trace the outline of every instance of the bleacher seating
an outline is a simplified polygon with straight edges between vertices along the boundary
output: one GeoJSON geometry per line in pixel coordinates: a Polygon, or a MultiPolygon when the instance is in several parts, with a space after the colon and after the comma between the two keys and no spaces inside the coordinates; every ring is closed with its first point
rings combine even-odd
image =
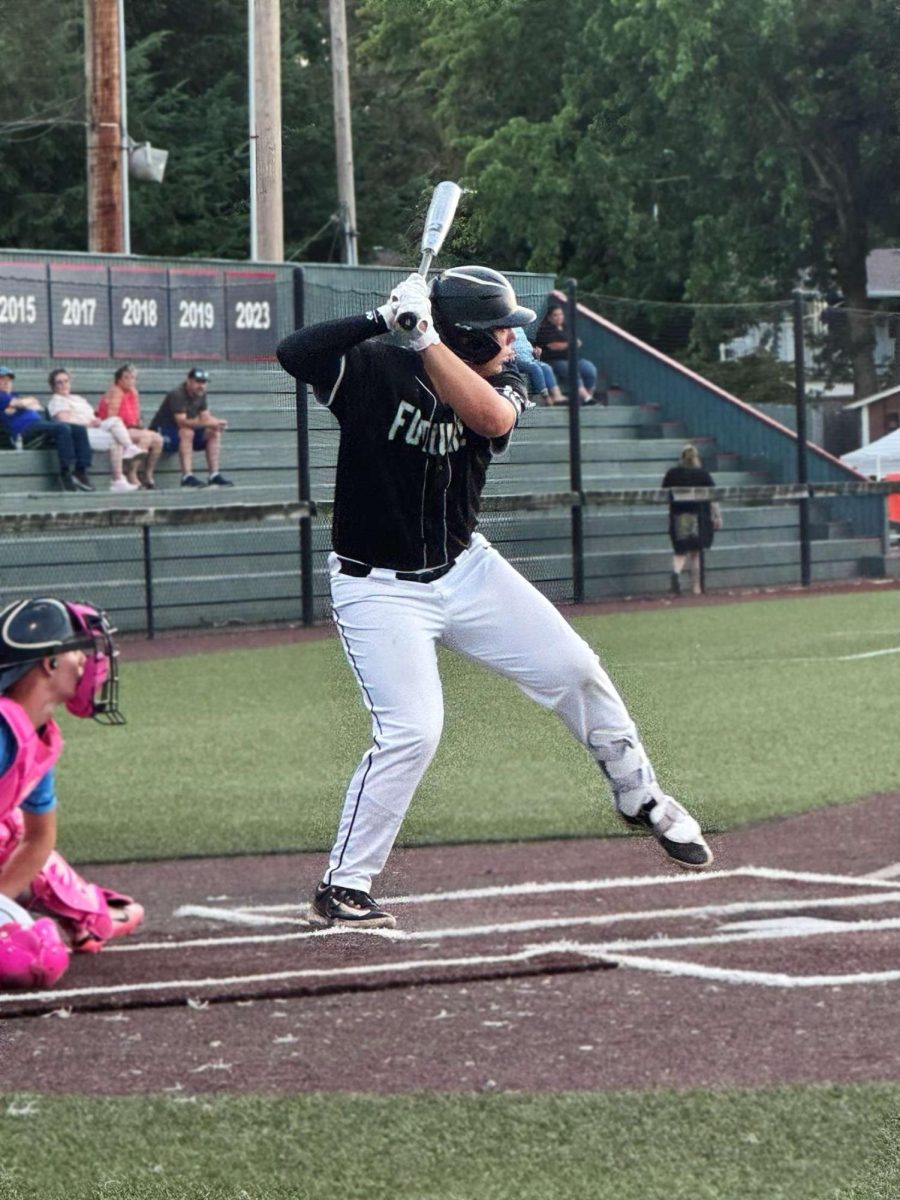
{"type": "MultiPolygon", "coordinates": [[[[188,524],[178,528],[25,531],[0,540],[0,601],[39,590],[88,597],[112,610],[121,629],[142,629],[147,624],[149,543],[153,621],[157,629],[299,618],[300,570],[296,522],[188,524]]],[[[91,512],[97,509],[186,508],[298,499],[294,382],[271,363],[247,367],[211,366],[210,407],[229,420],[221,468],[237,487],[187,492],[179,486],[177,455],[166,456],[158,473],[158,490],[124,495],[107,492],[108,470],[98,455],[95,494],[68,494],[60,490],[52,450],[0,450],[0,513],[91,512]]],[[[666,414],[657,404],[642,404],[620,389],[608,405],[582,408],[583,486],[586,490],[657,488],[688,438],[696,442],[719,486],[770,482],[764,471],[666,414]]],[[[597,506],[584,511],[586,599],[668,592],[671,559],[665,504],[597,506]]],[[[708,589],[778,585],[800,581],[796,507],[790,505],[725,505],[725,523],[705,564],[708,589]]],[[[568,414],[564,408],[529,408],[507,452],[492,467],[485,496],[564,492],[570,488],[568,414]]],[[[523,511],[484,514],[484,531],[510,559],[555,600],[571,599],[571,520],[568,510],[523,511]]],[[[878,555],[877,539],[855,537],[846,522],[831,519],[825,506],[813,505],[813,567],[815,580],[855,579],[878,555]]],[[[338,432],[332,416],[309,399],[308,410],[312,500],[332,499],[338,432]]],[[[166,390],[178,383],[187,365],[141,367],[139,383],[144,417],[149,420],[166,390]]],[[[324,560],[328,550],[328,519],[317,518],[314,527],[314,586],[318,618],[329,612],[324,560]]],[[[112,376],[111,365],[73,364],[73,390],[96,402],[112,376]]],[[[47,399],[46,370],[35,367],[18,370],[16,389],[47,399]]],[[[195,468],[205,467],[202,455],[195,455],[195,468]]]]}

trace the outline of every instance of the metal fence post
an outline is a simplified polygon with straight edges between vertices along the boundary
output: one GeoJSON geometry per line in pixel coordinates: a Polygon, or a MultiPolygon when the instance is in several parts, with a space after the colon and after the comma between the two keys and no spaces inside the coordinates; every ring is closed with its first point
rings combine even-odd
{"type": "Polygon", "coordinates": [[[143,556],[146,624],[147,638],[152,640],[155,635],[155,626],[153,592],[153,572],[151,538],[151,530],[149,524],[145,524],[141,527],[143,556]]]}
{"type": "MultiPolygon", "coordinates": [[[[311,502],[311,490],[307,385],[298,379],[295,388],[295,401],[297,436],[298,482],[299,500],[311,502]]],[[[299,523],[301,590],[301,616],[304,627],[314,624],[314,597],[312,541],[312,516],[300,517],[299,523]]],[[[304,278],[302,268],[298,267],[293,274],[293,293],[294,329],[302,328],[304,324],[304,278]]]]}
{"type": "Polygon", "coordinates": [[[568,349],[568,402],[570,457],[570,488],[577,496],[577,501],[572,505],[571,514],[573,597],[575,603],[583,603],[585,596],[584,548],[580,407],[578,362],[579,354],[577,331],[577,280],[569,279],[566,284],[566,322],[569,340],[568,349]]]}
{"type": "MultiPolygon", "coordinates": [[[[796,290],[793,295],[795,390],[797,446],[797,483],[804,486],[808,483],[807,445],[807,418],[805,384],[804,338],[804,299],[802,291],[796,290]]],[[[808,496],[799,499],[798,505],[801,577],[801,586],[808,587],[811,582],[810,504],[808,496]]]]}

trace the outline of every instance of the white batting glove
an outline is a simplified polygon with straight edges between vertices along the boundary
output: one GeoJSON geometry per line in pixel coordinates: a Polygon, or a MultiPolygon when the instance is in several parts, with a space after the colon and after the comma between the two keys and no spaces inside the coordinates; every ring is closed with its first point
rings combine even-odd
{"type": "Polygon", "coordinates": [[[389,332],[397,329],[397,320],[396,322],[397,313],[396,306],[392,298],[384,304],[376,309],[376,313],[381,315],[384,320],[389,332]]]}
{"type": "Polygon", "coordinates": [[[397,319],[400,312],[408,311],[415,313],[423,301],[428,302],[428,285],[424,277],[415,271],[405,280],[394,288],[387,302],[375,310],[382,316],[389,331],[393,331],[399,328],[397,319]]]}
{"type": "Polygon", "coordinates": [[[413,272],[406,279],[396,286],[391,295],[391,300],[412,302],[416,300],[429,301],[429,286],[425,277],[417,272],[413,272]]]}
{"type": "Polygon", "coordinates": [[[421,316],[417,322],[416,326],[409,334],[408,345],[417,352],[421,352],[430,346],[440,343],[441,339],[434,327],[429,305],[429,310],[427,314],[421,316]]]}
{"type": "Polygon", "coordinates": [[[407,330],[410,348],[420,351],[440,341],[439,337],[434,328],[429,295],[429,285],[422,274],[414,271],[395,290],[390,299],[396,304],[397,321],[402,316],[408,319],[413,318],[415,323],[413,328],[407,330]]]}

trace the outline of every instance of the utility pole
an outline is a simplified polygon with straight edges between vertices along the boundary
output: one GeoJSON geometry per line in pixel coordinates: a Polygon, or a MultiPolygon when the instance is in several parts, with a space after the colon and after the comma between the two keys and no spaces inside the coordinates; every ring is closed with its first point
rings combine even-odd
{"type": "Polygon", "coordinates": [[[84,0],[86,96],[88,117],[87,134],[88,246],[90,252],[121,253],[124,249],[123,192],[122,185],[122,118],[120,94],[121,71],[117,0],[84,0]]]}
{"type": "Polygon", "coordinates": [[[330,16],[337,168],[338,193],[341,225],[344,243],[344,261],[350,265],[357,265],[357,239],[349,81],[348,52],[345,0],[330,0],[330,16]]]}
{"type": "Polygon", "coordinates": [[[251,259],[278,262],[284,259],[281,91],[280,0],[248,0],[248,39],[250,142],[251,259]]]}

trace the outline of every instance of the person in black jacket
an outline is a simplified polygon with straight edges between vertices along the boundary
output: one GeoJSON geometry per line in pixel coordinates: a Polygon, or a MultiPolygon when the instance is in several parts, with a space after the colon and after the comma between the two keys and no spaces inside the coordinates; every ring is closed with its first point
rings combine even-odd
{"type": "MultiPolygon", "coordinates": [[[[712,546],[715,531],[721,527],[721,515],[717,504],[710,501],[677,502],[671,501],[669,507],[669,535],[673,549],[671,589],[674,594],[681,594],[681,575],[687,562],[690,568],[692,592],[697,596],[703,592],[703,552],[712,546]]],[[[702,466],[699,452],[692,443],[683,447],[679,464],[667,471],[662,483],[662,488],[715,487],[714,479],[702,466]]]]}

